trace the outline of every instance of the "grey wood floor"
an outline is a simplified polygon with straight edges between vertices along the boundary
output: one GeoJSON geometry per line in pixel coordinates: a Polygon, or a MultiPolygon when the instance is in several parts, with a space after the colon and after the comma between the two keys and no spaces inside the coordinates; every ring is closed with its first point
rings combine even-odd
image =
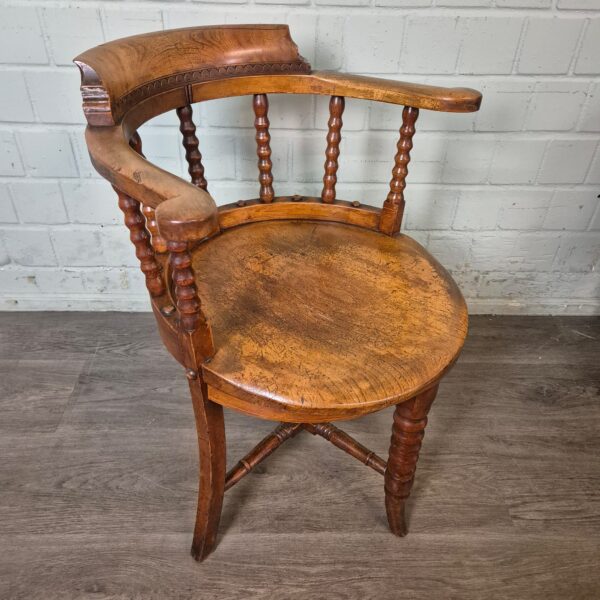
{"type": "MultiPolygon", "coordinates": [[[[387,532],[381,477],[320,439],[303,433],[283,447],[226,495],[218,550],[203,564],[194,563],[189,553],[195,508],[197,461],[193,417],[183,372],[162,348],[150,314],[1,313],[0,326],[0,598],[226,598],[315,598],[600,599],[600,320],[592,318],[473,317],[468,343],[458,365],[446,378],[432,411],[409,508],[410,536],[400,540],[387,532]]],[[[228,461],[231,465],[271,428],[270,424],[227,412],[228,461]]],[[[353,435],[385,457],[392,416],[387,410],[344,426],[353,435]]]]}

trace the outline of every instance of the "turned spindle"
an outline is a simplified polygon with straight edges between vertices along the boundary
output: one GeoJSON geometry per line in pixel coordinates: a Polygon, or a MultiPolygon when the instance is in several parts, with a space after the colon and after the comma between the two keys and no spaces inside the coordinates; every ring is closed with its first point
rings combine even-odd
{"type": "Polygon", "coordinates": [[[169,240],[167,243],[167,248],[170,253],[170,263],[172,270],[172,277],[174,284],[174,288],[177,308],[179,313],[182,327],[186,332],[191,333],[197,329],[200,323],[205,321],[196,287],[194,273],[192,267],[192,261],[187,242],[169,240]]]}
{"type": "Polygon", "coordinates": [[[140,203],[116,188],[114,188],[118,196],[118,203],[120,208],[124,214],[124,221],[130,233],[130,238],[135,247],[136,256],[140,262],[140,267],[145,276],[146,286],[152,296],[155,297],[162,295],[165,289],[160,267],[156,261],[154,251],[150,242],[150,235],[145,225],[145,219],[141,211],[140,203]]]}
{"type": "Polygon", "coordinates": [[[269,203],[273,201],[274,197],[272,168],[269,127],[268,110],[268,97],[264,94],[256,94],[253,98],[253,107],[255,115],[256,140],[257,146],[259,176],[260,190],[259,195],[262,202],[269,203]]]}
{"type": "Polygon", "coordinates": [[[331,423],[321,423],[315,424],[305,423],[304,428],[314,435],[318,435],[329,441],[337,447],[352,456],[379,473],[384,474],[386,466],[386,462],[374,452],[362,445],[349,435],[331,423]]]}
{"type": "Polygon", "coordinates": [[[251,451],[232,468],[226,475],[225,490],[228,490],[260,463],[274,452],[279,446],[302,430],[302,424],[286,423],[281,423],[274,431],[267,436],[251,451]]]}
{"type": "Polygon", "coordinates": [[[183,137],[183,145],[185,149],[185,155],[188,166],[188,172],[191,178],[191,183],[207,191],[207,182],[204,176],[204,167],[202,163],[202,156],[199,150],[199,141],[196,135],[196,127],[192,119],[193,111],[191,105],[188,104],[175,110],[180,121],[180,131],[183,137]]]}
{"type": "Polygon", "coordinates": [[[398,142],[390,184],[390,190],[383,206],[380,222],[380,230],[389,235],[393,235],[399,231],[404,209],[404,190],[406,186],[406,178],[408,174],[408,165],[410,161],[410,152],[413,146],[412,140],[415,133],[415,124],[420,110],[416,108],[405,105],[402,116],[402,125],[400,129],[400,137],[398,142]]]}
{"type": "Polygon", "coordinates": [[[336,192],[335,188],[337,181],[338,160],[340,152],[341,130],[343,123],[342,119],[345,103],[344,97],[336,96],[332,96],[329,103],[329,108],[330,116],[328,122],[328,129],[326,155],[324,166],[325,173],[323,179],[323,188],[321,196],[323,202],[330,203],[334,202],[336,196],[336,192]]]}
{"type": "MultiPolygon", "coordinates": [[[[154,250],[159,253],[163,253],[166,252],[166,242],[159,234],[156,221],[155,210],[153,207],[143,204],[141,209],[146,221],[146,227],[151,236],[151,244],[154,250]]],[[[135,131],[131,137],[130,142],[130,146],[141,156],[145,158],[142,149],[142,140],[137,131],[135,131]]]]}
{"type": "Polygon", "coordinates": [[[160,236],[157,225],[155,211],[153,207],[144,204],[141,209],[146,220],[146,226],[151,236],[151,242],[152,246],[157,253],[165,253],[167,250],[166,240],[160,236]]]}
{"type": "Polygon", "coordinates": [[[384,475],[385,485],[385,501],[388,520],[391,531],[398,536],[404,536],[407,532],[405,516],[405,503],[410,494],[413,485],[419,453],[427,423],[427,416],[437,392],[437,385],[413,398],[396,406],[393,418],[392,433],[387,467],[384,475]]]}

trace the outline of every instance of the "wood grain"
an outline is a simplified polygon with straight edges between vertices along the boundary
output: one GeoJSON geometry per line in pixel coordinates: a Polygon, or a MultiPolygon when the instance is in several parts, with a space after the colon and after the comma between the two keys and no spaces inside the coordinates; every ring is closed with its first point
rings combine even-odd
{"type": "Polygon", "coordinates": [[[340,152],[339,146],[341,141],[342,116],[345,104],[345,98],[338,96],[332,96],[329,103],[329,110],[330,116],[328,122],[328,126],[327,145],[325,154],[326,158],[324,166],[325,173],[323,179],[323,189],[321,195],[323,202],[332,203],[336,197],[336,190],[335,188],[337,181],[338,160],[340,152]]]}
{"type": "Polygon", "coordinates": [[[275,420],[317,422],[369,413],[411,397],[440,377],[457,357],[466,335],[467,316],[463,298],[444,269],[418,244],[406,236],[395,238],[345,225],[322,223],[284,221],[259,223],[228,231],[200,246],[192,256],[196,282],[215,341],[215,355],[203,368],[211,398],[227,404],[228,398],[213,396],[212,388],[239,399],[236,408],[275,420]]]}
{"type": "Polygon", "coordinates": [[[259,196],[262,202],[269,203],[273,201],[274,196],[271,154],[268,112],[268,97],[264,94],[255,94],[253,97],[253,108],[255,115],[255,124],[258,161],[259,181],[260,185],[259,196]]]}
{"type": "Polygon", "coordinates": [[[115,125],[127,110],[144,98],[196,81],[247,74],[251,75],[276,72],[307,72],[311,68],[298,53],[298,49],[291,39],[287,25],[224,25],[220,26],[197,27],[155,32],[119,39],[86,51],[73,60],[81,70],[83,106],[89,125],[115,125]]]}
{"type": "Polygon", "coordinates": [[[400,129],[400,136],[397,146],[397,150],[394,160],[394,166],[392,170],[392,178],[390,184],[390,190],[383,205],[379,230],[392,236],[400,230],[404,209],[404,190],[406,186],[406,178],[408,174],[408,165],[410,161],[410,152],[413,146],[412,139],[415,133],[415,125],[419,112],[416,108],[408,106],[403,109],[402,120],[402,125],[400,129]]]}
{"type": "Polygon", "coordinates": [[[130,233],[130,239],[135,249],[135,254],[139,261],[141,270],[144,274],[146,286],[151,296],[155,297],[163,295],[165,291],[165,287],[160,267],[156,259],[153,248],[151,244],[151,238],[150,234],[146,228],[146,221],[141,211],[141,207],[140,203],[118,189],[114,188],[118,196],[118,205],[124,215],[124,221],[130,233]]]}
{"type": "Polygon", "coordinates": [[[388,462],[385,473],[385,491],[387,516],[391,531],[396,535],[404,537],[407,533],[407,528],[405,516],[405,503],[410,494],[413,484],[420,450],[427,422],[427,416],[437,393],[437,385],[411,399],[396,406],[394,415],[388,462]]]}
{"type": "Polygon", "coordinates": [[[436,88],[339,74],[311,73],[310,65],[300,56],[286,25],[229,25],[163,31],[116,40],[84,52],[75,61],[81,71],[83,110],[88,122],[86,141],[95,169],[114,185],[152,298],[151,303],[165,347],[184,368],[192,396],[200,457],[200,480],[192,554],[200,562],[208,557],[216,543],[225,486],[245,475],[286,438],[303,428],[318,434],[386,476],[386,505],[392,532],[404,533],[404,503],[411,488],[420,438],[397,415],[414,416],[413,422],[424,428],[424,415],[412,414],[457,359],[468,331],[465,301],[450,276],[421,246],[406,236],[393,237],[399,230],[408,162],[419,108],[465,112],[478,109],[481,95],[473,90],[436,88]],[[269,209],[243,201],[219,211],[208,193],[191,106],[194,101],[252,93],[258,158],[259,201],[269,209]],[[335,201],[344,96],[406,104],[389,195],[382,210],[335,201]],[[282,93],[331,94],[322,203],[300,196],[274,199],[266,87],[282,93]],[[150,164],[143,155],[138,128],[149,119],[172,108],[177,110],[192,186],[150,164]],[[227,477],[223,406],[285,423],[244,458],[227,477]],[[348,419],[404,402],[396,409],[389,463],[325,420],[348,419]],[[151,229],[155,248],[168,251],[168,257],[155,254],[146,223],[151,229]]]}
{"type": "Polygon", "coordinates": [[[302,430],[302,424],[295,424],[281,423],[277,428],[262,440],[248,453],[241,459],[234,466],[227,474],[225,480],[225,489],[227,490],[231,488],[260,464],[264,460],[274,452],[279,446],[302,430]]]}
{"type": "Polygon", "coordinates": [[[320,198],[295,195],[296,196],[275,197],[271,203],[264,204],[258,199],[245,200],[232,204],[220,206],[218,213],[220,228],[225,229],[239,225],[263,221],[270,221],[296,219],[304,219],[344,223],[355,225],[369,229],[378,230],[380,218],[380,209],[356,201],[352,202],[337,200],[332,204],[324,205],[320,198]]]}
{"type": "Polygon", "coordinates": [[[386,465],[386,461],[360,443],[345,432],[330,423],[324,423],[314,424],[306,423],[302,426],[308,431],[314,435],[319,435],[348,454],[352,456],[382,475],[385,473],[386,465]]]}
{"type": "Polygon", "coordinates": [[[411,106],[421,109],[448,112],[473,112],[479,110],[482,99],[481,93],[473,89],[440,87],[330,71],[313,71],[309,73],[301,73],[236,77],[235,80],[224,79],[193,83],[191,94],[194,103],[217,98],[254,94],[258,91],[267,94],[313,94],[351,98],[411,106]]]}
{"type": "Polygon", "coordinates": [[[199,141],[196,135],[196,127],[193,120],[193,109],[188,103],[185,106],[177,108],[176,112],[180,122],[180,131],[182,135],[182,143],[185,149],[185,155],[188,166],[188,171],[192,183],[202,189],[207,190],[208,185],[204,175],[205,171],[202,161],[202,156],[199,150],[199,141]]]}
{"type": "Polygon", "coordinates": [[[192,333],[197,329],[200,322],[204,322],[205,319],[197,292],[194,273],[191,268],[192,260],[189,250],[189,245],[185,242],[168,241],[167,246],[170,256],[170,264],[172,271],[172,275],[177,308],[182,329],[188,333],[192,333]]]}
{"type": "Polygon", "coordinates": [[[223,411],[222,407],[209,401],[207,396],[205,384],[197,377],[188,377],[196,423],[199,454],[199,480],[197,509],[191,553],[195,560],[202,561],[211,553],[215,546],[219,525],[223,500],[226,470],[226,446],[223,411]]]}

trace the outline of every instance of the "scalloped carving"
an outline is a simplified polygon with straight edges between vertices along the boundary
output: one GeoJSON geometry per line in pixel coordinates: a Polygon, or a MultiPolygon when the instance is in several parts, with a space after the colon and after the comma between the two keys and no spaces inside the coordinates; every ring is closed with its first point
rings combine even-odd
{"type": "Polygon", "coordinates": [[[156,94],[176,88],[184,85],[226,78],[253,75],[267,75],[291,73],[308,73],[311,69],[310,65],[302,60],[293,62],[235,65],[231,65],[223,67],[208,67],[176,74],[158,79],[138,87],[119,99],[115,104],[116,110],[120,116],[133,106],[143,100],[156,94]]]}
{"type": "MultiPolygon", "coordinates": [[[[100,85],[88,85],[82,84],[81,89],[83,101],[83,110],[89,125],[115,125],[122,116],[132,107],[138,103],[154,95],[189,84],[220,79],[254,75],[267,75],[297,73],[308,73],[312,70],[310,64],[303,60],[291,62],[237,65],[231,65],[224,67],[210,67],[188,71],[171,75],[148,82],[136,88],[115,101],[111,107],[111,99],[105,88],[100,85]]],[[[84,66],[86,72],[94,71],[87,65],[77,62],[83,72],[84,66]]]]}
{"type": "Polygon", "coordinates": [[[310,64],[298,53],[298,48],[291,38],[287,25],[249,25],[204,27],[158,32],[117,40],[86,51],[74,60],[83,75],[81,88],[84,112],[90,125],[115,125],[132,106],[154,95],[200,82],[251,75],[269,75],[311,72],[310,64]]]}

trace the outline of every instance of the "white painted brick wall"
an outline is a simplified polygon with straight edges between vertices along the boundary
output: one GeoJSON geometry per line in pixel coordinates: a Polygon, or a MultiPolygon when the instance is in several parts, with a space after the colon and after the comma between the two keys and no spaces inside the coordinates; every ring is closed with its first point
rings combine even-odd
{"type": "MultiPolygon", "coordinates": [[[[149,309],[142,279],[113,191],[93,170],[84,144],[77,71],[70,61],[78,52],[109,39],[165,28],[223,23],[288,22],[301,51],[316,68],[350,71],[424,83],[478,88],[485,94],[481,112],[467,115],[422,112],[418,121],[407,192],[405,231],[430,249],[454,273],[473,311],[523,313],[600,313],[600,0],[166,0],[4,0],[0,9],[0,309],[149,309]]],[[[209,102],[194,109],[210,191],[219,204],[257,195],[253,113],[248,97],[209,102]]],[[[380,205],[386,195],[401,116],[401,107],[349,100],[345,111],[338,196],[380,205]]],[[[271,97],[272,143],[276,193],[319,194],[323,171],[327,98],[271,97]]],[[[184,177],[187,169],[173,112],[143,127],[144,150],[152,161],[184,177]]]]}

